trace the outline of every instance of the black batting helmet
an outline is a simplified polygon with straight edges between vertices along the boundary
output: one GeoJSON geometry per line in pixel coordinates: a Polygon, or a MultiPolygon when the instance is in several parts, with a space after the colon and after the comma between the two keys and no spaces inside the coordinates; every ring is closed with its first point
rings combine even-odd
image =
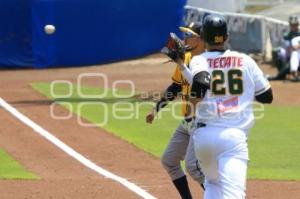
{"type": "Polygon", "coordinates": [[[201,35],[205,42],[206,42],[211,45],[216,45],[223,44],[226,40],[228,35],[227,28],[227,23],[224,17],[220,15],[212,14],[210,15],[208,15],[204,18],[202,30],[202,35],[201,35]]]}

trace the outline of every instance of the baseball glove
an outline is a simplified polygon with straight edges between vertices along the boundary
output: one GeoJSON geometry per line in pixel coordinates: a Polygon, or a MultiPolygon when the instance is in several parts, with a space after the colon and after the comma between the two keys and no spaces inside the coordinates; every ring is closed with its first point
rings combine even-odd
{"type": "Polygon", "coordinates": [[[166,55],[172,60],[176,62],[178,58],[184,59],[184,53],[185,55],[186,48],[183,41],[180,39],[179,39],[175,33],[170,33],[170,36],[165,46],[161,49],[161,53],[165,54],[166,55]]]}

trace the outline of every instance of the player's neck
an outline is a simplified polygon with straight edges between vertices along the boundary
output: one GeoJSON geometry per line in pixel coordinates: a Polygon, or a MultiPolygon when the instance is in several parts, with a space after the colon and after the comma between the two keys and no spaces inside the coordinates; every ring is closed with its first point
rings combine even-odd
{"type": "Polygon", "coordinates": [[[204,52],[203,47],[202,48],[199,44],[197,47],[191,50],[191,52],[192,56],[197,55],[198,55],[204,52]]]}
{"type": "Polygon", "coordinates": [[[225,51],[226,49],[224,45],[207,45],[207,51],[225,51]]]}

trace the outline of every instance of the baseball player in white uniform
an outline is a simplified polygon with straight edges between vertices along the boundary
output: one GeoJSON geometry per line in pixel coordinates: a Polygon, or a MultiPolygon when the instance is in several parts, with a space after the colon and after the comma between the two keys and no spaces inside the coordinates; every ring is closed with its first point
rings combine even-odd
{"type": "Polygon", "coordinates": [[[190,64],[190,70],[193,76],[193,80],[191,92],[194,94],[193,103],[198,105],[195,112],[197,128],[193,136],[195,153],[205,177],[205,188],[204,199],[245,199],[245,193],[248,157],[247,134],[254,122],[254,117],[251,103],[255,100],[262,103],[271,103],[273,99],[272,90],[269,83],[253,59],[246,55],[241,53],[228,50],[225,50],[224,44],[228,37],[226,20],[222,16],[216,15],[209,15],[204,19],[203,26],[201,35],[207,45],[207,52],[193,58],[190,64]]]}
{"type": "Polygon", "coordinates": [[[292,78],[296,79],[299,78],[298,70],[299,70],[300,53],[300,36],[297,36],[291,40],[291,43],[293,50],[291,53],[290,62],[290,71],[293,76],[292,78]]]}

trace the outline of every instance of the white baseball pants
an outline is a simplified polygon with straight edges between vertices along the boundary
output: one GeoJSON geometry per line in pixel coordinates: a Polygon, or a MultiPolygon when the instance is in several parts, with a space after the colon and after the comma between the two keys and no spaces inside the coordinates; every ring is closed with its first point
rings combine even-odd
{"type": "Polygon", "coordinates": [[[199,162],[201,168],[205,176],[205,188],[204,199],[244,199],[246,194],[245,193],[247,170],[248,152],[246,132],[235,128],[224,128],[207,126],[202,128],[198,128],[194,133],[193,137],[194,141],[195,154],[199,162]]]}
{"type": "Polygon", "coordinates": [[[290,71],[292,72],[294,72],[298,71],[300,56],[300,52],[299,50],[296,50],[292,51],[290,59],[290,71]]]}

